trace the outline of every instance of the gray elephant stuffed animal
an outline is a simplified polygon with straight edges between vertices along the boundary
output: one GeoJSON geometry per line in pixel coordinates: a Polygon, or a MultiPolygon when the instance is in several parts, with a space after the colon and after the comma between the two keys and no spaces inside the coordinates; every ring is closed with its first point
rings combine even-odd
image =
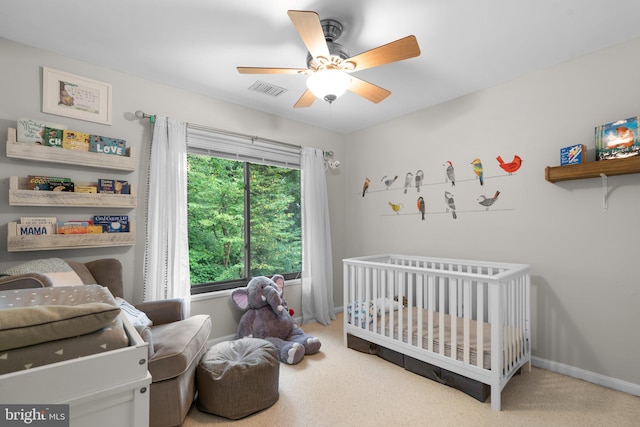
{"type": "Polygon", "coordinates": [[[295,323],[288,310],[284,306],[283,298],[277,285],[268,277],[260,276],[251,279],[246,287],[235,289],[232,293],[232,299],[238,308],[244,312],[240,320],[238,328],[238,338],[250,337],[264,339],[274,344],[278,349],[281,361],[292,365],[300,362],[306,354],[314,354],[320,350],[321,344],[320,339],[305,334],[295,323]]]}

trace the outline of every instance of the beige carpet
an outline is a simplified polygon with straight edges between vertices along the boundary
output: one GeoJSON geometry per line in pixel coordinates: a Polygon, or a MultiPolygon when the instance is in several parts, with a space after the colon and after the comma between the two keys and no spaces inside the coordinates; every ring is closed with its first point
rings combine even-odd
{"type": "Polygon", "coordinates": [[[303,325],[305,332],[321,337],[323,345],[320,353],[307,357],[296,366],[282,364],[280,372],[280,398],[272,407],[238,421],[233,421],[200,412],[193,406],[184,424],[185,427],[231,424],[238,426],[472,426],[640,426],[640,398],[537,368],[526,369],[507,384],[502,394],[502,412],[491,411],[490,399],[482,403],[456,390],[409,372],[377,357],[348,349],[343,343],[342,314],[328,327],[317,324],[303,325]]]}

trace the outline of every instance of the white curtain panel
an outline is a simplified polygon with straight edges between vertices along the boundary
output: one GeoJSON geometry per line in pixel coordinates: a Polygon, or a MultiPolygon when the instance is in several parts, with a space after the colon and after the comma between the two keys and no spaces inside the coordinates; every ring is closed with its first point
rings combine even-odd
{"type": "Polygon", "coordinates": [[[333,276],[329,213],[323,150],[304,147],[302,151],[301,167],[302,191],[302,219],[303,249],[302,284],[302,323],[315,321],[327,326],[331,320],[335,320],[335,308],[333,302],[333,276]]]}
{"type": "Polygon", "coordinates": [[[187,216],[187,178],[186,123],[165,117],[156,117],[151,148],[149,177],[148,182],[149,188],[147,214],[147,225],[145,255],[144,288],[144,302],[172,298],[181,298],[185,300],[185,315],[189,316],[190,296],[190,282],[187,216]]]}

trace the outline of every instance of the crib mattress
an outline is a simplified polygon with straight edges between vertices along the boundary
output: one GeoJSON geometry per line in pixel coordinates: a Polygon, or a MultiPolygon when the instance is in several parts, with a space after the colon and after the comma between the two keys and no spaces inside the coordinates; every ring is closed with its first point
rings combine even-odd
{"type": "MultiPolygon", "coordinates": [[[[428,310],[422,308],[422,322],[421,345],[418,341],[419,332],[418,327],[418,313],[421,309],[414,307],[408,308],[404,307],[402,311],[402,342],[428,350],[430,341],[428,324],[430,319],[428,310]],[[411,314],[411,341],[408,340],[409,328],[409,314],[411,314]]],[[[465,361],[464,340],[465,323],[468,322],[469,338],[469,364],[478,366],[478,321],[456,317],[456,360],[465,361]]],[[[431,340],[432,352],[442,354],[439,343],[442,339],[444,347],[443,351],[446,357],[452,357],[452,339],[451,328],[452,320],[450,315],[444,314],[443,336],[441,339],[440,312],[433,312],[432,322],[433,326],[433,336],[431,340]]],[[[378,314],[377,319],[369,322],[368,330],[373,332],[375,326],[377,334],[386,336],[399,341],[399,317],[397,311],[378,314]],[[390,318],[393,317],[393,326],[390,318]]],[[[482,368],[491,370],[491,324],[482,321],[482,368]]],[[[505,348],[512,348],[511,359],[515,359],[520,350],[520,336],[517,329],[510,328],[506,335],[509,342],[505,343],[505,348]]]]}

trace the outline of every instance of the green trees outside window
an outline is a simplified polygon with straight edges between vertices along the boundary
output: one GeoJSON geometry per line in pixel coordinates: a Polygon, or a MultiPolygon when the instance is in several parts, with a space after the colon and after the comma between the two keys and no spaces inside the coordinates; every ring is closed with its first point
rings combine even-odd
{"type": "Polygon", "coordinates": [[[188,233],[192,292],[199,292],[244,286],[251,277],[262,275],[284,274],[288,278],[295,277],[301,270],[301,217],[300,170],[217,158],[204,155],[189,154],[187,158],[188,166],[188,233]]]}

